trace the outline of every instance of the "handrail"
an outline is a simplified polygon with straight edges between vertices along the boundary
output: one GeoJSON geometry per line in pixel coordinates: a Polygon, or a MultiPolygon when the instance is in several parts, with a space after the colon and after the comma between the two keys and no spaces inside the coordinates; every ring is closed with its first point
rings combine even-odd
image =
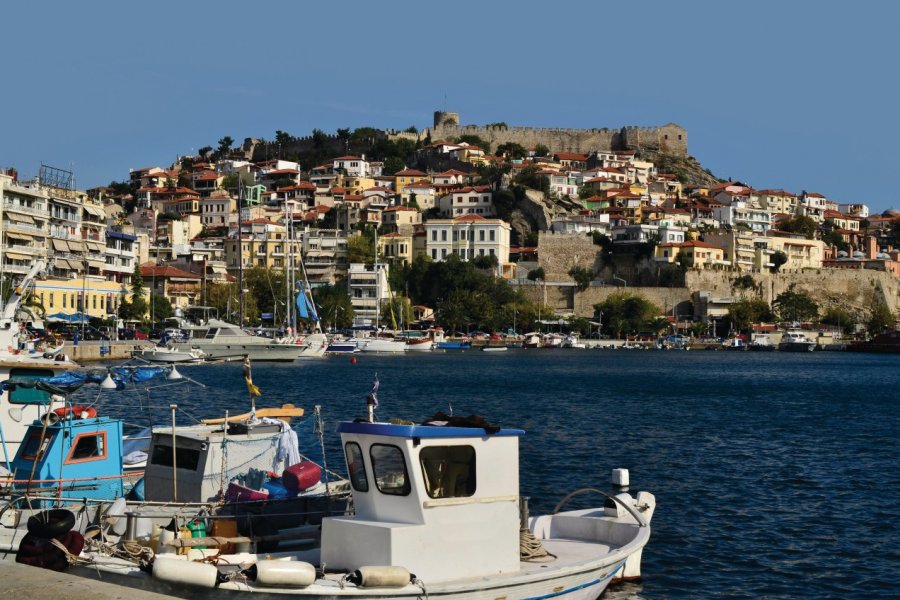
{"type": "Polygon", "coordinates": [[[572,492],[563,498],[555,507],[551,514],[557,514],[564,504],[576,496],[584,493],[595,492],[600,494],[618,503],[626,509],[637,521],[640,527],[649,527],[649,523],[631,506],[630,506],[617,497],[596,488],[582,488],[572,492]]]}

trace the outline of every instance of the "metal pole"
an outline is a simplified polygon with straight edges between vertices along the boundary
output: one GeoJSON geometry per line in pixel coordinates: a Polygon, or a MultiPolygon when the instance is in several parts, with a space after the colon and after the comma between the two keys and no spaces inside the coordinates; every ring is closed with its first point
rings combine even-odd
{"type": "Polygon", "coordinates": [[[172,482],[173,492],[173,502],[177,502],[177,484],[176,445],[176,414],[177,404],[170,404],[170,408],[172,417],[172,464],[173,478],[172,482]]]}
{"type": "Polygon", "coordinates": [[[243,247],[241,214],[242,208],[242,191],[243,187],[239,181],[238,216],[238,230],[237,228],[238,238],[239,278],[238,282],[239,304],[239,327],[243,328],[244,310],[243,283],[243,247]]]}

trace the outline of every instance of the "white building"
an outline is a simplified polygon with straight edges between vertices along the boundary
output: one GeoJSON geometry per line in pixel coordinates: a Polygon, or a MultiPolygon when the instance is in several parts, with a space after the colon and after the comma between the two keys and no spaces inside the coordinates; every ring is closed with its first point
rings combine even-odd
{"type": "Polygon", "coordinates": [[[438,206],[442,216],[448,218],[453,218],[469,214],[475,214],[487,217],[495,216],[492,200],[492,192],[488,186],[477,186],[475,187],[466,187],[452,191],[440,198],[438,206]]]}
{"type": "Polygon", "coordinates": [[[433,219],[425,223],[426,239],[426,252],[434,261],[442,261],[452,254],[457,254],[462,260],[469,260],[481,256],[496,256],[501,267],[509,261],[510,224],[498,219],[487,219],[476,214],[449,219],[433,219]]]}
{"type": "Polygon", "coordinates": [[[376,325],[376,315],[380,313],[379,302],[382,308],[389,297],[389,292],[387,276],[388,272],[388,265],[384,264],[373,265],[368,265],[360,263],[351,263],[348,272],[348,287],[354,312],[354,325],[376,325]]]}
{"type": "Polygon", "coordinates": [[[367,177],[371,176],[369,165],[364,156],[360,157],[354,156],[344,156],[333,159],[333,172],[342,172],[348,176],[357,177],[367,177]]]}

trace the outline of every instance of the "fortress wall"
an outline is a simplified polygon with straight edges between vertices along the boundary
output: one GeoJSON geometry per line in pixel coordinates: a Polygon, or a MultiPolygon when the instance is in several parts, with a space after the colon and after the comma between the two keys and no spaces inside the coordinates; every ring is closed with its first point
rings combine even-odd
{"type": "Polygon", "coordinates": [[[599,266],[598,257],[599,247],[593,244],[592,239],[584,234],[567,234],[542,231],[538,233],[539,245],[539,266],[544,269],[546,281],[573,281],[567,272],[576,266],[590,269],[596,273],[599,266]]]}

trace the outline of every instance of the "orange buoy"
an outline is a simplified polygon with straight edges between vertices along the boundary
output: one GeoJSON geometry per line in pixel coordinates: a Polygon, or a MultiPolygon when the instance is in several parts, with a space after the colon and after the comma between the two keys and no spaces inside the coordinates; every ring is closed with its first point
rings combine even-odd
{"type": "Polygon", "coordinates": [[[97,416],[97,411],[93,407],[83,406],[73,406],[71,407],[67,406],[56,409],[53,411],[60,419],[75,418],[93,418],[97,416]]]}

